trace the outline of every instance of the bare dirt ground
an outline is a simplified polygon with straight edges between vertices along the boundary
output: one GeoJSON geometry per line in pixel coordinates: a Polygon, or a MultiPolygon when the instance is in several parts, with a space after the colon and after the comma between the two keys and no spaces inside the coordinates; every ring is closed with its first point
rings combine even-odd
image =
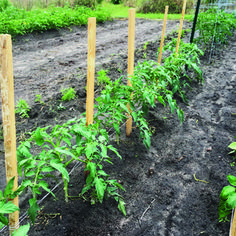
{"type": "MultiPolygon", "coordinates": [[[[61,185],[55,192],[57,198],[56,202],[51,196],[47,198],[41,203],[42,211],[37,220],[35,227],[31,227],[30,235],[80,236],[85,235],[132,235],[185,236],[196,235],[213,236],[220,235],[225,236],[229,234],[230,223],[219,223],[218,218],[219,195],[223,187],[227,184],[227,174],[236,174],[235,167],[230,165],[233,161],[232,157],[228,155],[229,151],[227,147],[234,139],[236,128],[235,116],[236,104],[235,83],[236,73],[236,38],[234,34],[227,47],[214,57],[211,65],[206,65],[206,60],[202,57],[202,67],[205,83],[201,85],[193,82],[191,91],[187,91],[189,106],[178,100],[179,104],[185,112],[185,122],[181,125],[175,114],[171,114],[169,109],[158,104],[155,109],[150,110],[147,118],[153,131],[151,150],[147,150],[138,138],[139,134],[137,130],[133,130],[131,137],[127,138],[123,129],[120,146],[114,142],[115,137],[111,137],[112,142],[119,150],[123,160],[113,159],[114,165],[105,167],[107,172],[114,178],[119,179],[126,190],[123,194],[126,204],[127,218],[118,211],[116,202],[112,199],[105,200],[102,204],[91,205],[79,198],[72,199],[69,203],[65,203],[61,185]],[[148,171],[151,166],[154,170],[153,175],[148,171]],[[194,176],[199,179],[207,182],[201,182],[196,180],[194,176]]],[[[60,31],[52,31],[41,34],[25,36],[17,39],[13,44],[14,69],[16,100],[23,98],[27,100],[32,107],[29,119],[23,120],[18,117],[16,126],[18,142],[25,137],[25,132],[34,129],[38,126],[45,126],[51,124],[62,123],[76,116],[85,111],[86,92],[84,88],[86,84],[87,36],[86,27],[73,27],[71,31],[65,29],[60,31]],[[77,98],[70,102],[63,102],[64,110],[57,109],[62,102],[60,92],[61,88],[73,86],[77,92],[77,98]],[[35,94],[42,94],[47,105],[34,104],[35,94]]],[[[127,21],[116,21],[103,24],[97,26],[97,46],[96,61],[98,68],[109,69],[108,75],[115,80],[127,71],[127,21]]],[[[143,55],[146,51],[146,59],[155,60],[162,29],[162,21],[156,21],[136,20],[136,48],[135,61],[144,61],[143,55]],[[146,41],[150,41],[145,52],[142,46],[146,41]]],[[[73,196],[78,196],[84,184],[83,167],[79,165],[71,175],[69,194],[73,196]]],[[[4,156],[1,152],[1,189],[5,186],[4,165],[4,156]]],[[[20,203],[22,213],[26,212],[28,205],[27,198],[22,198],[20,203]]],[[[169,20],[167,34],[174,30],[178,22],[169,20]]]]}

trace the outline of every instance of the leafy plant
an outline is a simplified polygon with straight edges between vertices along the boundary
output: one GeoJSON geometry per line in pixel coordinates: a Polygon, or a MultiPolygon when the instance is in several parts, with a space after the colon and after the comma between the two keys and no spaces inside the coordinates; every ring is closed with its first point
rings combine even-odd
{"type": "MultiPolygon", "coordinates": [[[[108,135],[105,130],[100,129],[96,126],[86,126],[86,119],[80,120],[71,120],[64,124],[53,127],[50,133],[46,132],[51,128],[50,126],[43,128],[38,127],[36,131],[32,132],[31,137],[20,145],[17,150],[18,166],[18,171],[21,177],[24,172],[24,178],[21,185],[26,188],[30,188],[33,194],[33,198],[29,200],[30,206],[28,213],[32,222],[34,224],[39,208],[37,201],[37,194],[41,194],[41,188],[55,196],[48,187],[48,184],[44,181],[49,177],[55,178],[54,173],[55,169],[61,173],[64,186],[65,196],[65,200],[67,203],[69,197],[68,192],[69,175],[66,168],[72,161],[76,160],[87,164],[86,170],[90,171],[86,186],[83,190],[81,194],[82,195],[86,192],[93,189],[92,193],[93,199],[97,199],[101,202],[107,191],[119,201],[119,207],[121,203],[123,205],[121,196],[115,195],[115,191],[110,192],[109,184],[115,185],[115,183],[108,179],[108,175],[102,170],[102,162],[107,161],[105,162],[111,163],[111,159],[107,154],[107,149],[112,150],[121,158],[114,146],[108,145],[108,135]],[[35,155],[31,154],[30,150],[37,145],[42,151],[35,155]],[[86,156],[86,161],[77,157],[81,156],[86,156]],[[73,140],[77,143],[72,146],[72,140],[73,140]]],[[[123,188],[116,184],[117,187],[123,188]]]]}
{"type": "Polygon", "coordinates": [[[41,105],[45,105],[45,104],[42,99],[42,96],[40,94],[36,94],[36,97],[35,102],[37,103],[38,101],[41,105]]]}
{"type": "MultiPolygon", "coordinates": [[[[233,150],[228,154],[235,153],[236,153],[236,142],[233,142],[227,147],[233,150]]],[[[236,136],[235,137],[236,139],[236,136]]]]}
{"type": "Polygon", "coordinates": [[[233,14],[229,14],[224,12],[224,10],[218,10],[214,8],[212,10],[212,8],[204,12],[200,13],[198,16],[198,21],[196,27],[196,31],[199,31],[199,35],[198,37],[194,39],[194,42],[202,46],[202,47],[204,51],[210,47],[212,42],[224,44],[228,42],[228,37],[233,35],[233,33],[232,29],[236,27],[236,19],[233,14]]]}
{"type": "Polygon", "coordinates": [[[236,177],[232,175],[228,175],[227,177],[229,182],[232,186],[225,186],[222,191],[220,195],[220,201],[218,210],[219,214],[219,218],[220,222],[223,221],[229,221],[227,218],[227,217],[236,206],[236,187],[235,189],[236,183],[236,177]]]}
{"type": "Polygon", "coordinates": [[[70,88],[66,88],[61,90],[62,96],[63,94],[62,99],[64,101],[70,101],[70,100],[75,98],[76,93],[74,89],[72,87],[70,88]]]}
{"type": "Polygon", "coordinates": [[[109,139],[108,134],[105,129],[100,128],[98,124],[93,124],[86,126],[85,120],[77,124],[72,125],[72,131],[76,136],[76,144],[77,142],[76,154],[77,156],[86,155],[86,166],[85,170],[90,172],[86,180],[86,186],[82,189],[81,196],[83,196],[87,193],[90,193],[91,199],[91,204],[93,204],[98,200],[101,204],[105,196],[106,197],[114,197],[115,200],[118,201],[118,209],[122,211],[126,215],[123,197],[117,193],[118,188],[125,191],[123,187],[115,180],[109,179],[109,175],[104,172],[102,165],[104,161],[112,165],[111,159],[108,155],[108,150],[114,152],[120,159],[121,157],[116,149],[111,145],[109,145],[109,139]],[[86,139],[82,139],[83,136],[86,139]]]}
{"type": "MultiPolygon", "coordinates": [[[[8,225],[8,219],[5,215],[4,217],[5,214],[14,213],[15,211],[19,211],[19,208],[10,201],[9,200],[9,199],[13,199],[22,191],[22,187],[20,187],[15,191],[13,191],[14,180],[15,178],[14,176],[13,178],[9,180],[4,192],[3,193],[0,189],[0,229],[1,229],[5,226],[3,225],[8,225]]],[[[29,230],[30,226],[28,223],[27,225],[21,226],[16,232],[16,230],[10,235],[17,236],[28,236],[26,235],[29,230]]]]}
{"type": "Polygon", "coordinates": [[[110,79],[107,75],[107,73],[106,75],[107,71],[102,69],[96,73],[98,74],[97,78],[97,84],[103,86],[103,87],[108,84],[110,83],[110,79]]]}
{"type": "Polygon", "coordinates": [[[172,51],[172,54],[164,60],[164,66],[166,73],[168,73],[169,77],[167,77],[168,86],[170,87],[173,93],[178,93],[185,102],[188,102],[185,93],[185,88],[191,88],[190,84],[188,84],[192,82],[188,72],[193,71],[195,75],[195,79],[199,82],[203,82],[202,70],[200,68],[200,61],[199,56],[204,55],[203,51],[198,48],[196,44],[185,43],[180,39],[179,50],[177,54],[175,53],[176,47],[177,39],[173,39],[172,41],[167,44],[163,49],[166,50],[172,51]]]}
{"type": "Polygon", "coordinates": [[[30,11],[28,11],[11,6],[0,12],[0,21],[1,19],[0,32],[2,34],[11,34],[13,38],[17,35],[23,35],[34,32],[42,32],[51,29],[56,29],[73,25],[83,25],[87,23],[89,17],[96,17],[97,22],[103,22],[110,19],[110,13],[102,8],[97,8],[97,10],[93,10],[89,8],[82,6],[76,6],[72,8],[68,6],[62,7],[57,7],[51,6],[47,9],[39,9],[35,8],[30,11]],[[65,19],[62,21],[61,19],[65,19]]]}
{"type": "Polygon", "coordinates": [[[57,106],[57,110],[61,110],[59,111],[64,110],[67,108],[61,103],[57,106]]]}
{"type": "Polygon", "coordinates": [[[28,113],[30,109],[29,105],[28,104],[25,100],[21,99],[17,102],[15,113],[19,114],[21,117],[22,118],[26,117],[27,118],[29,117],[28,113]]]}

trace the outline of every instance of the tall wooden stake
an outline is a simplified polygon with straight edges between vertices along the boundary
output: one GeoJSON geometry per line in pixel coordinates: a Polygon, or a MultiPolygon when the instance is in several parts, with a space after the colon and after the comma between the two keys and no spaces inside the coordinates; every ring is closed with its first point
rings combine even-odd
{"type": "MultiPolygon", "coordinates": [[[[134,57],[135,39],[135,9],[129,9],[129,17],[128,36],[128,77],[132,75],[133,75],[134,67],[134,57]]],[[[126,124],[126,135],[129,137],[132,131],[132,117],[129,117],[129,114],[128,117],[126,124]]],[[[128,86],[132,86],[129,79],[128,78],[127,84],[128,86]]],[[[129,104],[126,105],[131,112],[129,104]]]]}
{"type": "Polygon", "coordinates": [[[236,209],[235,207],[234,212],[233,219],[231,223],[230,235],[228,236],[236,236],[236,209]]]}
{"type": "MultiPolygon", "coordinates": [[[[17,190],[18,184],[17,167],[16,144],[15,116],[14,93],[13,75],[13,71],[12,48],[11,35],[0,35],[0,63],[1,68],[0,70],[1,90],[2,110],[3,128],[4,140],[5,154],[5,158],[6,176],[7,182],[13,177],[15,177],[13,191],[17,190]]],[[[18,229],[19,225],[19,213],[17,210],[16,212],[9,214],[9,226],[10,234],[16,229],[18,229]]],[[[18,197],[10,201],[18,207],[19,205],[18,200],[18,197]]]]}
{"type": "Polygon", "coordinates": [[[187,0],[184,0],[182,12],[180,24],[178,37],[177,42],[175,54],[176,53],[177,55],[179,47],[180,39],[181,36],[183,23],[186,6],[186,4],[187,0]]]}
{"type": "MultiPolygon", "coordinates": [[[[87,68],[87,87],[86,106],[86,123],[87,127],[88,125],[93,123],[94,101],[94,84],[95,64],[95,58],[96,38],[96,18],[94,17],[90,17],[92,18],[88,18],[88,49],[87,68]]],[[[89,173],[88,169],[84,174],[85,178],[86,179],[89,174],[89,173]]],[[[85,163],[85,167],[87,166],[85,163]]]]}
{"type": "Polygon", "coordinates": [[[93,123],[93,119],[94,101],[94,84],[95,64],[95,58],[96,38],[96,19],[97,18],[93,17],[88,19],[88,50],[87,69],[87,88],[86,107],[86,124],[88,125],[93,123]]]}
{"type": "Polygon", "coordinates": [[[165,9],[165,13],[163,25],[162,36],[161,40],[160,49],[158,60],[159,65],[161,63],[162,53],[163,46],[164,42],[165,32],[166,25],[168,12],[168,6],[166,6],[165,9]]]}

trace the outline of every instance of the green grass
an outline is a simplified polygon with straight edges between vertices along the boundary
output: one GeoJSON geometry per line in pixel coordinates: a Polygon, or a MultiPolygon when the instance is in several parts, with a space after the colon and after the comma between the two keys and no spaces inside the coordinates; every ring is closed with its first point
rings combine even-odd
{"type": "MultiPolygon", "coordinates": [[[[110,12],[112,18],[128,18],[128,15],[129,7],[124,6],[123,4],[115,5],[112,4],[107,2],[103,2],[102,5],[102,6],[110,12]]],[[[164,14],[160,13],[150,13],[146,14],[140,13],[136,13],[136,18],[155,19],[164,19],[164,14]]],[[[181,14],[168,14],[168,20],[177,20],[181,19],[181,14]]],[[[186,14],[184,17],[185,20],[189,20],[192,19],[192,15],[190,14],[186,14]]]]}

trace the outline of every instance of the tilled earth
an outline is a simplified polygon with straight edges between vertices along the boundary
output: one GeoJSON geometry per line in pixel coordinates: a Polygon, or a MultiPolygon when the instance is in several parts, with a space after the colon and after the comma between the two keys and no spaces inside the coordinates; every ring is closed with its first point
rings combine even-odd
{"type": "MultiPolygon", "coordinates": [[[[102,204],[91,205],[80,198],[74,198],[65,204],[61,185],[55,192],[57,198],[56,202],[50,196],[41,203],[42,208],[35,226],[31,228],[29,235],[138,235],[184,236],[193,235],[220,235],[224,236],[229,234],[230,223],[219,223],[218,216],[219,195],[223,187],[227,184],[227,174],[236,174],[235,167],[230,165],[234,161],[232,157],[228,155],[229,150],[227,147],[234,139],[236,128],[235,116],[236,108],[235,80],[236,76],[236,38],[234,34],[226,48],[222,48],[221,52],[213,57],[212,63],[208,66],[206,58],[202,58],[202,68],[205,81],[203,85],[193,82],[191,91],[187,91],[189,102],[188,106],[176,98],[180,107],[185,111],[185,122],[181,125],[176,114],[171,114],[169,108],[158,104],[155,109],[151,109],[147,117],[153,132],[151,149],[147,151],[139,138],[139,131],[134,128],[131,136],[126,138],[124,127],[121,128],[121,140],[119,146],[115,142],[115,137],[111,137],[112,142],[119,150],[123,160],[113,158],[114,165],[105,166],[105,170],[114,178],[120,180],[126,190],[123,194],[126,204],[127,218],[117,208],[117,203],[112,199],[105,200],[102,204]],[[153,168],[153,174],[148,170],[153,168]]],[[[52,31],[41,34],[25,36],[17,39],[13,44],[15,88],[16,100],[23,98],[27,100],[31,106],[30,119],[23,120],[17,117],[17,141],[23,140],[26,136],[25,132],[32,130],[39,126],[53,125],[57,123],[62,123],[76,116],[85,111],[86,93],[86,54],[87,46],[86,27],[73,27],[71,32],[65,29],[60,31],[52,31]],[[73,86],[77,92],[77,98],[70,102],[61,102],[60,89],[73,86]],[[41,94],[46,102],[45,106],[34,103],[35,94],[41,94]],[[65,106],[65,110],[60,110],[61,105],[65,106]]],[[[121,21],[117,20],[98,25],[97,30],[97,39],[96,60],[97,70],[101,68],[109,69],[108,74],[114,80],[127,73],[127,34],[128,24],[126,20],[121,21]]],[[[146,53],[146,59],[156,60],[156,53],[159,46],[162,27],[162,21],[136,20],[136,48],[135,61],[143,61],[146,53]],[[143,44],[148,41],[147,50],[143,50],[143,44]]],[[[83,171],[83,166],[78,166],[71,175],[69,194],[73,196],[78,196],[84,184],[83,171]]],[[[1,188],[5,186],[4,165],[4,156],[2,152],[0,159],[1,163],[1,188]]],[[[167,25],[167,35],[176,30],[177,21],[169,21],[167,25]]],[[[27,197],[20,199],[21,213],[25,212],[28,206],[27,197]]],[[[100,87],[95,86],[98,95],[100,87]]],[[[185,23],[185,27],[189,27],[189,23],[185,23]]]]}

